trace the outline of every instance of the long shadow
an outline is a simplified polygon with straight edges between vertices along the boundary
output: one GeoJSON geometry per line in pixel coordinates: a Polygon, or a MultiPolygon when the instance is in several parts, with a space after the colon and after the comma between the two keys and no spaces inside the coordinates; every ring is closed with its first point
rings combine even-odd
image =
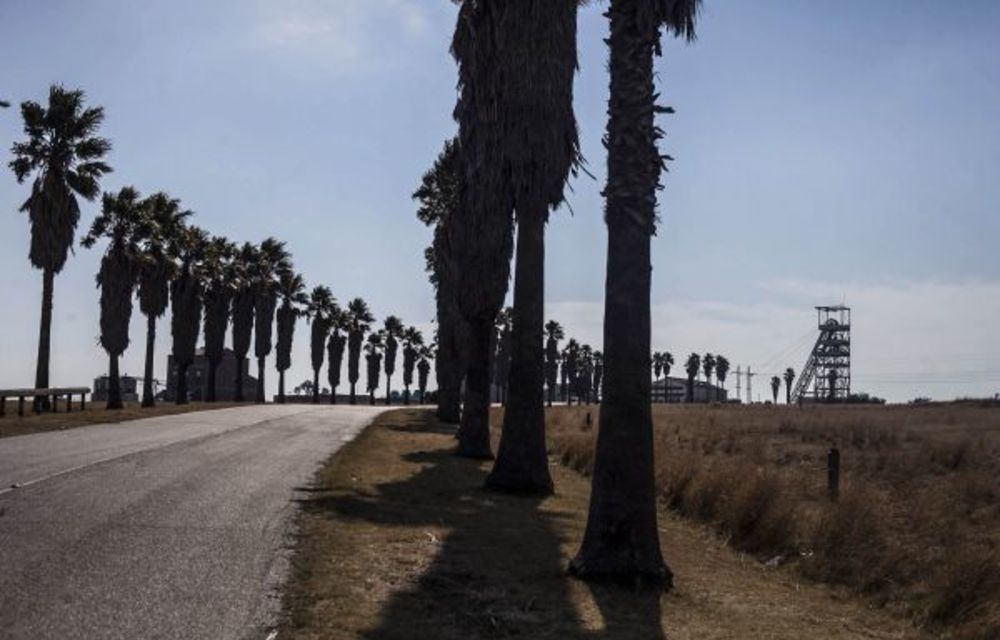
{"type": "MultiPolygon", "coordinates": [[[[429,541],[438,545],[435,556],[412,585],[396,591],[383,608],[377,625],[365,633],[364,637],[383,639],[464,639],[517,637],[528,638],[623,638],[661,640],[659,594],[636,594],[613,587],[592,586],[593,599],[604,619],[604,629],[598,632],[581,628],[578,611],[570,599],[557,524],[561,518],[576,516],[539,510],[541,498],[515,497],[482,490],[486,473],[477,462],[456,457],[448,447],[403,455],[404,460],[424,465],[419,472],[403,481],[379,484],[375,494],[347,493],[309,499],[307,508],[383,525],[413,528],[441,527],[449,531],[440,542],[433,540],[433,534],[425,533],[429,541]]],[[[425,421],[412,425],[396,425],[388,427],[398,431],[450,433],[450,429],[438,423],[429,412],[425,421]]]]}

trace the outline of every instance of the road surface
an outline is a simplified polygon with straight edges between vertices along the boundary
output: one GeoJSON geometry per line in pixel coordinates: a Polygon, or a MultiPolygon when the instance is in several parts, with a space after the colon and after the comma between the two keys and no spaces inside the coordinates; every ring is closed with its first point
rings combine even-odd
{"type": "Polygon", "coordinates": [[[102,640],[170,638],[222,640],[267,638],[279,607],[276,591],[287,567],[296,497],[325,458],[354,436],[380,411],[372,407],[270,405],[208,411],[0,439],[0,638],[51,639],[98,638],[102,640]]]}

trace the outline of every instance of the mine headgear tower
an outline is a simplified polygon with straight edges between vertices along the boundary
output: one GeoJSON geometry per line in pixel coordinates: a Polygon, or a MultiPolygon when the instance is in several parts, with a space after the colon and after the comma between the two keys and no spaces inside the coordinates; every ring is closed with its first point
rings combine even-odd
{"type": "Polygon", "coordinates": [[[819,336],[797,382],[792,395],[793,402],[844,402],[849,398],[851,391],[851,342],[850,338],[851,322],[851,308],[842,305],[816,307],[818,319],[819,336]]]}

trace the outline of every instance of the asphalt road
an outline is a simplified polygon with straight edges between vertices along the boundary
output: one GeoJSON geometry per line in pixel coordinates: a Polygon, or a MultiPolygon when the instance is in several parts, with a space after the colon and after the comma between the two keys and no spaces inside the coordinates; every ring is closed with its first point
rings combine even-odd
{"type": "Polygon", "coordinates": [[[287,569],[296,499],[322,461],[359,432],[379,411],[371,407],[271,405],[218,410],[0,439],[0,638],[50,639],[267,639],[280,603],[275,592],[287,569]]]}

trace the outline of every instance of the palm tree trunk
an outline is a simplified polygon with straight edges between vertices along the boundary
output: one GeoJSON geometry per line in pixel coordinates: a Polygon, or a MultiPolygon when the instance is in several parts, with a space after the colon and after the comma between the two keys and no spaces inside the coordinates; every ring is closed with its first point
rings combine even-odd
{"type": "Polygon", "coordinates": [[[337,388],[336,386],[332,386],[331,391],[330,404],[332,405],[336,405],[337,403],[337,388]]]}
{"type": "Polygon", "coordinates": [[[318,369],[314,371],[313,399],[312,400],[313,404],[319,404],[320,400],[319,373],[318,369]]]}
{"type": "Polygon", "coordinates": [[[391,378],[388,374],[386,377],[386,388],[385,405],[387,406],[391,405],[391,378]]]}
{"type": "Polygon", "coordinates": [[[154,358],[156,331],[156,318],[151,315],[147,317],[147,328],[145,362],[143,390],[142,407],[151,407],[155,406],[155,400],[153,388],[154,368],[154,358]]]}
{"type": "Polygon", "coordinates": [[[188,404],[188,389],[187,380],[188,364],[178,365],[177,381],[176,390],[175,404],[180,405],[188,404]]]}
{"type": "Polygon", "coordinates": [[[486,487],[521,493],[550,494],[554,488],[549,472],[545,439],[544,390],[544,249],[545,205],[540,210],[526,211],[519,221],[518,228],[510,371],[508,376],[509,396],[505,390],[506,409],[496,463],[486,480],[486,487]]]}
{"type": "Polygon", "coordinates": [[[349,405],[356,405],[356,383],[351,381],[350,386],[350,394],[349,405]]]}
{"type": "Polygon", "coordinates": [[[409,405],[410,403],[410,392],[409,385],[406,385],[404,389],[404,405],[409,405]]]}
{"type": "Polygon", "coordinates": [[[217,400],[217,371],[220,364],[218,360],[209,359],[208,366],[208,370],[206,396],[206,401],[215,403],[217,400]]]}
{"type": "Polygon", "coordinates": [[[244,402],[244,370],[245,356],[241,358],[237,357],[237,363],[235,380],[234,401],[237,402],[244,402]]]}
{"type": "Polygon", "coordinates": [[[664,562],[659,545],[654,480],[653,431],[651,409],[651,322],[650,301],[651,279],[650,239],[655,217],[656,192],[661,160],[656,145],[653,49],[660,30],[643,24],[642,11],[626,0],[612,0],[608,9],[611,85],[607,134],[608,163],[606,219],[608,228],[604,329],[604,384],[587,525],[582,544],[569,569],[581,578],[672,586],[672,574],[664,562]]]}
{"type": "Polygon", "coordinates": [[[369,402],[370,406],[374,406],[375,404],[375,390],[373,389],[369,391],[369,402]]]}
{"type": "Polygon", "coordinates": [[[255,399],[255,403],[262,404],[266,403],[265,392],[265,357],[261,356],[258,359],[258,376],[255,399]]]}
{"type": "Polygon", "coordinates": [[[109,354],[109,379],[107,401],[107,409],[112,410],[118,410],[123,409],[119,370],[119,359],[117,355],[109,354]]]}
{"type": "MultiPolygon", "coordinates": [[[[54,272],[50,269],[43,269],[43,289],[41,315],[36,369],[35,388],[42,389],[49,387],[49,376],[51,325],[54,284],[54,272]]],[[[49,410],[50,406],[48,396],[33,398],[33,406],[36,413],[49,410]]]]}
{"type": "Polygon", "coordinates": [[[279,374],[279,378],[278,395],[277,404],[286,404],[285,391],[285,371],[280,369],[279,374]]]}
{"type": "Polygon", "coordinates": [[[461,423],[457,434],[458,444],[457,455],[479,459],[492,459],[489,429],[491,339],[494,329],[492,319],[479,318],[469,322],[469,356],[466,380],[465,399],[461,417],[461,423]]]}

